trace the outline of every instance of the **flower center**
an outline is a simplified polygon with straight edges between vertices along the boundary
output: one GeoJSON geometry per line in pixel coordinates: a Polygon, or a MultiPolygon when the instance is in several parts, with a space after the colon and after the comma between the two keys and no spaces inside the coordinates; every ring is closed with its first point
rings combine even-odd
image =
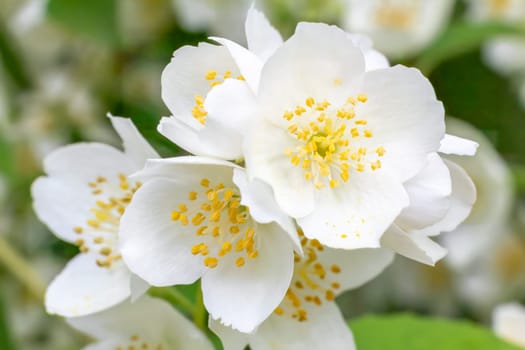
{"type": "Polygon", "coordinates": [[[94,181],[87,183],[96,199],[95,204],[90,210],[91,216],[86,222],[86,226],[76,226],[72,230],[81,237],[74,242],[79,247],[80,251],[86,253],[93,249],[101,256],[97,261],[98,266],[107,268],[111,267],[112,263],[121,259],[121,255],[117,251],[118,230],[121,217],[134,194],[140,188],[141,183],[130,184],[126,175],[122,173],[118,175],[118,185],[109,181],[105,177],[99,176],[94,181]]]}
{"type": "MultiPolygon", "coordinates": [[[[200,124],[205,125],[208,113],[204,107],[204,97],[199,94],[195,94],[195,104],[192,110],[192,115],[200,124]]],[[[209,86],[212,88],[221,84],[227,79],[232,78],[232,72],[229,70],[225,71],[221,76],[214,70],[210,70],[205,73],[204,79],[209,81],[209,86]]],[[[246,80],[241,74],[234,79],[241,80],[246,80]]]]}
{"type": "Polygon", "coordinates": [[[200,182],[200,188],[190,191],[186,202],[180,203],[177,210],[172,211],[171,216],[172,220],[183,226],[188,226],[192,225],[195,229],[194,234],[203,240],[191,248],[191,254],[204,257],[203,264],[210,268],[215,268],[218,264],[220,259],[232,259],[237,267],[245,266],[246,259],[254,259],[259,255],[256,246],[256,223],[251,219],[249,208],[240,204],[240,195],[237,189],[227,187],[221,182],[213,187],[209,179],[203,178],[200,182]]]}
{"type": "Polygon", "coordinates": [[[300,230],[299,233],[304,252],[303,258],[296,254],[295,258],[294,274],[292,278],[291,284],[280,306],[275,309],[274,313],[281,316],[287,315],[300,322],[308,321],[308,306],[320,306],[325,302],[330,302],[335,300],[336,291],[342,287],[336,276],[341,273],[341,267],[335,264],[328,266],[320,261],[318,254],[322,254],[325,248],[316,240],[308,240],[300,230]]]}
{"type": "Polygon", "coordinates": [[[329,101],[317,102],[311,97],[307,98],[304,105],[299,105],[292,111],[285,111],[283,118],[290,121],[287,132],[299,142],[295,148],[288,148],[284,151],[291,163],[304,169],[305,180],[312,181],[318,190],[328,185],[332,188],[339,186],[339,181],[345,182],[349,180],[351,171],[363,172],[367,169],[374,171],[382,167],[379,158],[385,155],[385,147],[377,147],[372,153],[365,147],[358,145],[365,139],[373,139],[373,133],[365,119],[357,119],[354,107],[359,103],[365,104],[369,98],[364,94],[359,94],[357,98],[348,97],[345,103],[338,108],[332,107],[329,101]]]}
{"type": "Polygon", "coordinates": [[[419,4],[414,1],[402,4],[394,4],[388,1],[384,1],[377,6],[375,13],[375,19],[377,24],[384,27],[393,29],[404,30],[411,28],[414,24],[416,14],[419,9],[419,4]]]}
{"type": "Polygon", "coordinates": [[[138,350],[142,349],[147,350],[168,350],[168,347],[165,346],[164,342],[156,342],[148,341],[143,339],[138,335],[132,335],[129,340],[126,344],[122,344],[115,347],[115,350],[138,350]]]}
{"type": "Polygon", "coordinates": [[[510,0],[488,0],[489,4],[489,11],[491,15],[495,16],[499,16],[501,15],[509,8],[510,4],[510,0]]]}

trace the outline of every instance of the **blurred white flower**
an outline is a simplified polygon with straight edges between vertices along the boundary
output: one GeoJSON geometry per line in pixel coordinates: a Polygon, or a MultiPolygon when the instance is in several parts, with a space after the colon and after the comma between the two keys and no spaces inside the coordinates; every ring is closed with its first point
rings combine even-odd
{"type": "MultiPolygon", "coordinates": [[[[518,72],[525,74],[525,39],[518,36],[503,36],[489,41],[484,45],[483,54],[487,64],[499,72],[506,75],[518,72]]],[[[471,20],[476,21],[499,21],[520,26],[525,26],[525,0],[469,0],[468,15],[471,20]]]]}
{"type": "Polygon", "coordinates": [[[201,278],[204,303],[212,318],[243,332],[251,332],[269,315],[282,299],[290,282],[293,268],[293,243],[300,251],[300,243],[292,220],[281,213],[272,197],[271,190],[261,182],[248,182],[243,169],[228,162],[199,157],[181,157],[148,161],[146,168],[132,177],[145,183],[135,195],[122,218],[120,234],[120,248],[124,261],[134,273],[152,285],[163,286],[190,284],[201,278]]]}
{"type": "Polygon", "coordinates": [[[48,312],[70,317],[84,315],[102,310],[120,302],[130,296],[132,279],[129,271],[122,261],[117,244],[120,218],[136,190],[140,187],[140,183],[128,180],[127,175],[141,168],[147,158],[159,157],[156,153],[141,135],[129,119],[114,117],[110,117],[114,127],[123,140],[124,152],[104,144],[92,143],[80,143],[61,148],[48,155],[44,161],[44,168],[48,176],[38,178],[33,184],[32,193],[36,215],[60,238],[79,246],[81,253],[74,257],[49,286],[46,295],[46,307],[48,312]]]}
{"type": "Polygon", "coordinates": [[[378,50],[393,58],[399,58],[415,54],[429,44],[445,27],[452,12],[454,0],[372,0],[368,1],[356,0],[345,0],[347,4],[344,21],[344,28],[352,32],[362,33],[370,36],[378,50]]]}
{"type": "Polygon", "coordinates": [[[296,255],[293,279],[285,297],[274,313],[259,326],[256,331],[248,335],[237,332],[210,319],[210,327],[221,339],[226,350],[240,350],[249,344],[252,350],[274,349],[277,345],[288,350],[315,349],[347,350],[355,349],[352,333],[335,303],[335,297],[348,290],[356,288],[372,279],[392,262],[393,254],[385,249],[366,249],[347,251],[328,248],[323,246],[316,240],[308,240],[301,234],[304,257],[296,255]]]}
{"type": "Polygon", "coordinates": [[[524,331],[525,327],[525,307],[517,303],[509,303],[500,305],[495,308],[493,313],[492,326],[494,331],[498,336],[507,341],[520,347],[525,348],[525,335],[524,331]]]}
{"type": "Polygon", "coordinates": [[[202,332],[169,304],[161,300],[144,296],[134,303],[124,302],[106,311],[87,316],[68,319],[68,323],[75,328],[95,339],[95,343],[84,348],[84,350],[133,349],[166,350],[170,349],[187,350],[213,350],[213,346],[202,332]]]}
{"type": "Polygon", "coordinates": [[[447,118],[446,123],[448,132],[476,141],[480,146],[475,157],[461,157],[450,155],[446,157],[461,165],[469,175],[476,186],[478,195],[471,214],[466,221],[453,231],[442,235],[440,242],[448,249],[449,253],[446,260],[453,268],[461,270],[486,251],[507,231],[509,218],[513,200],[512,178],[509,170],[505,162],[494,148],[489,140],[479,131],[464,121],[452,118],[447,118]]]}
{"type": "Polygon", "coordinates": [[[244,42],[243,29],[244,20],[247,10],[253,2],[252,0],[225,0],[221,1],[215,0],[171,0],[177,17],[181,24],[186,30],[193,31],[208,31],[214,35],[225,36],[240,42],[244,42]]]}

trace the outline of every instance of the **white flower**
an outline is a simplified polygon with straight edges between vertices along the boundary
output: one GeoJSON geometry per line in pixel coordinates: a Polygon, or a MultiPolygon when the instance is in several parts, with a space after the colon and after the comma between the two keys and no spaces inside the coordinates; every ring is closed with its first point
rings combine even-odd
{"type": "Polygon", "coordinates": [[[378,247],[381,235],[410,202],[404,183],[412,178],[426,166],[429,155],[439,150],[446,153],[472,153],[473,143],[459,138],[444,135],[443,109],[428,81],[417,70],[399,66],[369,71],[365,71],[365,58],[350,36],[338,28],[321,24],[299,23],[295,34],[280,47],[263,66],[256,96],[251,99],[246,95],[234,105],[227,103],[240,93],[231,83],[220,90],[223,114],[236,115],[237,111],[251,111],[255,116],[245,135],[243,149],[249,177],[261,179],[272,187],[278,204],[289,215],[295,218],[309,239],[316,238],[327,246],[346,248],[378,247]]]}
{"type": "Polygon", "coordinates": [[[124,302],[106,311],[87,316],[68,319],[69,324],[80,331],[94,338],[97,342],[84,348],[86,350],[128,349],[173,350],[213,350],[213,346],[202,332],[180,314],[169,304],[161,300],[144,296],[135,303],[124,302]]]}
{"type": "Polygon", "coordinates": [[[247,9],[249,8],[253,1],[249,0],[228,0],[224,1],[208,0],[171,0],[178,18],[183,27],[187,30],[194,31],[200,31],[209,30],[212,34],[230,37],[240,41],[244,40],[242,33],[242,27],[245,14],[247,9]]]}
{"type": "Polygon", "coordinates": [[[448,156],[447,158],[461,165],[471,177],[477,189],[478,197],[474,206],[473,211],[466,221],[453,231],[442,236],[441,242],[449,251],[446,261],[453,267],[459,269],[463,268],[489,249],[501,236],[507,229],[513,198],[512,178],[509,170],[505,162],[493,147],[490,141],[480,132],[468,124],[457,119],[447,118],[447,131],[477,141],[480,145],[479,150],[475,157],[466,157],[448,156]]]}
{"type": "Polygon", "coordinates": [[[293,244],[300,250],[300,245],[293,221],[281,213],[272,197],[271,189],[260,181],[248,182],[244,170],[229,162],[198,157],[181,157],[168,159],[148,161],[146,168],[132,177],[144,182],[143,186],[138,190],[122,219],[120,237],[121,252],[124,260],[131,270],[153,286],[166,286],[192,283],[201,278],[204,304],[212,317],[243,332],[251,332],[272,312],[282,299],[290,282],[293,268],[293,244]]]}
{"type": "Polygon", "coordinates": [[[304,258],[296,255],[295,260],[294,276],[284,299],[271,316],[260,325],[254,333],[248,335],[237,332],[210,319],[210,328],[219,335],[226,350],[241,350],[248,344],[252,350],[275,349],[299,350],[304,349],[320,349],[343,350],[355,349],[352,333],[334,301],[335,297],[348,290],[356,288],[372,279],[392,262],[393,254],[385,249],[367,249],[347,251],[324,247],[318,241],[302,238],[301,242],[304,252],[304,258]]]}
{"type": "MultiPolygon", "coordinates": [[[[502,74],[510,74],[518,72],[525,72],[525,40],[518,36],[503,36],[491,40],[484,46],[483,53],[486,63],[502,74]]],[[[492,21],[496,20],[511,24],[525,26],[525,0],[469,0],[468,17],[474,21],[492,21]]]]}
{"type": "Polygon", "coordinates": [[[124,152],[104,144],[92,143],[80,143],[60,148],[45,158],[44,167],[47,176],[38,178],[32,186],[35,213],[59,238],[79,246],[80,252],[51,283],[46,294],[46,307],[48,312],[70,317],[84,315],[102,310],[120,302],[130,296],[130,272],[123,263],[117,246],[120,217],[141,183],[127,179],[127,175],[141,168],[147,158],[155,158],[159,156],[142,137],[129,119],[110,117],[112,124],[123,140],[124,152]]]}
{"type": "Polygon", "coordinates": [[[437,36],[447,23],[453,8],[454,0],[375,0],[366,1],[358,0],[346,0],[347,6],[344,22],[346,30],[365,34],[371,37],[376,47],[390,57],[397,58],[417,53],[427,45],[437,36]]]}
{"type": "Polygon", "coordinates": [[[523,331],[525,328],[525,307],[517,303],[509,303],[507,304],[499,305],[494,310],[493,315],[492,326],[494,331],[498,336],[507,341],[523,348],[525,348],[525,334],[523,331]]]}
{"type": "MultiPolygon", "coordinates": [[[[271,25],[263,14],[252,7],[248,12],[245,26],[248,45],[248,50],[230,40],[219,38],[211,38],[225,46],[219,46],[203,43],[196,47],[186,46],[176,51],[171,62],[165,69],[162,76],[162,98],[174,116],[162,119],[158,128],[159,132],[178,145],[193,154],[224,159],[243,159],[242,142],[245,132],[253,122],[254,114],[250,108],[230,108],[234,106],[244,106],[243,101],[251,99],[253,95],[257,93],[262,66],[283,43],[281,36],[271,25]],[[234,93],[226,93],[231,89],[234,93]]],[[[350,39],[361,48],[365,56],[368,70],[387,67],[388,63],[385,57],[373,48],[370,39],[360,35],[349,35],[350,39]]]]}

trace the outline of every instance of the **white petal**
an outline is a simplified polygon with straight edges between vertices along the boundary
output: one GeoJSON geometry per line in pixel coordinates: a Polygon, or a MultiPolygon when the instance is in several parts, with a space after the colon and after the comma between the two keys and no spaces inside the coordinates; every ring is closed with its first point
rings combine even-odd
{"type": "Polygon", "coordinates": [[[427,235],[435,235],[441,232],[448,232],[453,230],[462,222],[467,218],[471,211],[473,205],[476,199],[476,188],[469,176],[461,167],[451,161],[445,160],[445,163],[449,169],[452,181],[452,193],[450,199],[450,206],[446,215],[439,221],[434,224],[419,231],[427,235]]]}
{"type": "Polygon", "coordinates": [[[390,66],[387,58],[383,54],[378,51],[373,49],[372,44],[373,44],[371,39],[365,35],[353,33],[349,35],[353,42],[362,50],[365,57],[366,71],[370,71],[372,70],[386,68],[390,66]]]}
{"type": "Polygon", "coordinates": [[[210,37],[210,39],[218,42],[228,49],[230,53],[237,65],[239,70],[254,93],[258,92],[259,83],[263,61],[253,53],[240,45],[230,40],[217,37],[210,37]]]}
{"type": "Polygon", "coordinates": [[[443,105],[436,98],[432,85],[417,69],[400,66],[366,72],[363,90],[368,96],[368,102],[356,105],[356,114],[366,116],[370,128],[375,136],[369,140],[370,146],[383,146],[386,150],[386,154],[381,160],[383,168],[396,173],[400,181],[405,181],[417,174],[426,164],[428,154],[437,151],[445,130],[443,105]]]}
{"type": "Polygon", "coordinates": [[[439,152],[447,154],[464,155],[469,156],[473,156],[476,152],[479,145],[475,142],[470,140],[449,134],[445,134],[444,138],[441,141],[439,152]]]}
{"type": "Polygon", "coordinates": [[[285,153],[285,149],[294,147],[294,140],[288,136],[287,132],[266,122],[262,122],[254,127],[253,132],[246,138],[243,146],[246,159],[246,168],[250,179],[258,178],[269,184],[272,188],[274,192],[275,198],[280,207],[289,215],[295,218],[307,215],[314,210],[314,188],[311,182],[307,182],[304,177],[304,171],[300,168],[291,166],[290,161],[285,153]],[[272,139],[268,140],[270,134],[272,139]]]}
{"type": "Polygon", "coordinates": [[[111,309],[100,313],[83,317],[68,319],[68,323],[77,329],[97,339],[102,340],[114,338],[129,342],[131,335],[137,335],[141,339],[152,342],[161,342],[170,345],[169,349],[188,349],[209,350],[213,349],[207,338],[190,322],[165,301],[145,296],[135,303],[122,303],[111,309]]]}
{"type": "Polygon", "coordinates": [[[525,329],[525,308],[521,305],[517,303],[510,303],[497,306],[494,311],[492,320],[494,332],[499,336],[507,341],[519,346],[525,346],[525,335],[522,330],[525,329]]]}
{"type": "Polygon", "coordinates": [[[147,159],[152,158],[159,158],[158,154],[144,138],[137,129],[131,120],[127,118],[116,117],[109,114],[107,115],[115,129],[123,141],[123,145],[126,155],[133,160],[137,168],[141,168],[147,159]]]}
{"type": "Polygon", "coordinates": [[[178,224],[171,220],[171,213],[182,200],[186,199],[189,191],[187,187],[171,180],[165,179],[154,179],[144,184],[135,194],[133,200],[126,210],[121,219],[119,244],[122,256],[131,271],[152,285],[157,286],[167,286],[179,284],[191,284],[199,278],[207,268],[203,264],[202,259],[191,254],[191,247],[202,240],[194,234],[192,226],[183,231],[178,224]]]}
{"type": "Polygon", "coordinates": [[[136,301],[145,294],[150,287],[150,285],[145,281],[138,276],[134,274],[131,274],[130,280],[131,302],[135,302],[136,301]]]}
{"type": "Polygon", "coordinates": [[[214,121],[207,122],[207,128],[203,129],[191,127],[185,123],[178,117],[173,116],[171,117],[163,117],[160,122],[157,129],[160,133],[179,146],[190,153],[200,156],[214,157],[224,159],[236,159],[241,157],[240,135],[230,130],[226,130],[219,125],[214,121]],[[210,139],[209,133],[215,133],[210,139]]]}
{"type": "Polygon", "coordinates": [[[322,307],[309,308],[308,313],[308,320],[304,322],[299,322],[289,317],[274,315],[270,316],[259,328],[255,334],[250,337],[250,347],[254,350],[315,350],[319,349],[342,350],[356,350],[352,333],[335,303],[324,303],[322,307]]]}
{"type": "Polygon", "coordinates": [[[114,349],[121,345],[121,339],[117,338],[112,338],[114,339],[111,339],[100,342],[95,343],[82,348],[82,350],[101,350],[114,349]]]}
{"type": "Polygon", "coordinates": [[[239,268],[232,264],[219,264],[215,269],[210,271],[202,277],[202,286],[204,303],[212,318],[219,320],[224,324],[242,332],[251,332],[273,312],[283,298],[291,280],[293,269],[293,249],[285,233],[274,224],[258,225],[256,234],[259,238],[258,255],[255,259],[247,261],[243,267],[239,268]]]}
{"type": "Polygon", "coordinates": [[[407,231],[424,228],[434,223],[443,218],[449,209],[450,203],[449,195],[451,194],[452,188],[450,173],[447,167],[443,161],[435,152],[428,156],[428,162],[425,168],[414,177],[406,182],[404,185],[410,200],[410,205],[404,209],[396,220],[396,225],[407,231]]]}
{"type": "Polygon", "coordinates": [[[108,308],[122,301],[130,296],[130,271],[121,263],[114,263],[111,268],[103,268],[98,266],[96,262],[97,254],[81,253],[75,257],[69,262],[61,273],[53,280],[47,290],[45,299],[46,308],[49,313],[69,317],[73,317],[85,315],[97,312],[108,308]]]}
{"type": "Polygon", "coordinates": [[[264,62],[282,45],[283,41],[281,36],[277,30],[272,26],[264,14],[252,6],[249,10],[248,13],[245,25],[246,36],[249,50],[254,53],[264,62]]]}
{"type": "Polygon", "coordinates": [[[244,333],[234,330],[230,327],[225,326],[218,321],[214,320],[210,316],[208,324],[209,329],[213,331],[220,339],[222,343],[224,350],[244,350],[248,342],[248,335],[244,333]]]}
{"type": "Polygon", "coordinates": [[[447,250],[424,235],[415,233],[407,233],[395,225],[392,225],[383,236],[381,242],[383,246],[391,248],[399,254],[419,262],[432,266],[446,255],[447,250]]]}
{"type": "Polygon", "coordinates": [[[225,182],[226,185],[232,184],[233,168],[241,168],[233,163],[218,159],[194,156],[179,157],[159,159],[154,159],[147,161],[146,166],[141,170],[132,175],[132,177],[143,181],[146,181],[157,178],[164,178],[173,179],[180,183],[193,184],[198,183],[204,177],[212,177],[209,175],[213,174],[212,178],[225,182]]]}
{"type": "Polygon", "coordinates": [[[402,185],[386,173],[355,173],[348,183],[334,189],[325,189],[318,193],[318,199],[315,210],[306,217],[297,219],[298,224],[304,231],[305,236],[311,239],[317,239],[322,243],[330,247],[350,249],[379,247],[379,241],[381,236],[408,203],[408,197],[402,185]]]}
{"type": "Polygon", "coordinates": [[[360,92],[365,65],[363,54],[354,44],[350,37],[343,31],[336,27],[318,23],[299,23],[294,35],[283,44],[268,60],[263,68],[259,91],[259,100],[262,115],[276,125],[287,126],[281,115],[287,110],[295,108],[298,104],[304,104],[305,99],[311,96],[319,100],[328,99],[330,103],[337,105],[345,100],[348,96],[355,95],[360,92]]]}
{"type": "Polygon", "coordinates": [[[162,99],[173,115],[179,117],[186,124],[198,130],[203,127],[192,115],[192,110],[195,105],[195,96],[198,95],[205,97],[212,88],[210,85],[210,81],[205,78],[207,72],[212,70],[216,71],[218,76],[222,79],[222,75],[227,71],[232,71],[232,76],[236,76],[240,73],[228,50],[224,47],[205,43],[201,43],[198,47],[186,46],[179,49],[175,52],[171,61],[163,71],[161,79],[162,93],[162,99]]]}
{"type": "Polygon", "coordinates": [[[275,200],[271,187],[259,180],[255,179],[250,182],[245,171],[241,169],[234,169],[233,180],[241,192],[241,204],[246,205],[250,210],[250,214],[258,223],[266,223],[275,222],[284,230],[288,233],[297,252],[302,252],[302,248],[295,225],[292,219],[287,216],[279,207],[275,200]]]}
{"type": "Polygon", "coordinates": [[[322,251],[318,253],[318,260],[325,266],[330,266],[335,265],[339,266],[341,271],[337,276],[337,280],[340,285],[339,293],[352,289],[357,288],[371,280],[381,273],[393,260],[394,255],[390,250],[381,248],[347,250],[326,248],[322,251]]]}

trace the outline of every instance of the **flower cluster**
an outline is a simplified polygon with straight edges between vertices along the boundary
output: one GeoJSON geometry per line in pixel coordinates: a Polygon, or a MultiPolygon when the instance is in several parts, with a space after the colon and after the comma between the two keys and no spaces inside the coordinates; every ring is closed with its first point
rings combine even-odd
{"type": "Polygon", "coordinates": [[[209,327],[219,335],[227,349],[242,349],[247,343],[254,349],[276,348],[271,344],[286,344],[286,349],[353,349],[353,337],[334,301],[338,294],[366,283],[388,266],[396,252],[431,266],[446,253],[431,237],[454,228],[466,218],[475,199],[475,189],[465,172],[455,163],[442,159],[440,154],[474,155],[477,145],[472,141],[445,134],[444,111],[428,80],[417,70],[401,66],[390,67],[384,55],[373,49],[369,39],[320,23],[300,23],[292,36],[285,42],[261,12],[251,7],[246,22],[247,48],[225,38],[210,38],[218,44],[205,43],[179,48],[162,74],[162,98],[173,115],[160,120],[159,132],[193,155],[161,159],[128,119],[108,116],[124,142],[124,152],[103,144],[77,144],[59,149],[45,159],[46,175],[33,184],[34,210],[58,237],[78,245],[80,252],[49,287],[46,297],[47,311],[72,318],[71,323],[109,346],[182,346],[189,349],[209,347],[194,331],[169,332],[171,327],[189,328],[183,319],[156,302],[142,296],[149,286],[163,287],[200,282],[204,304],[210,316],[209,327]],[[137,304],[125,306],[130,296],[137,304]],[[153,318],[141,327],[150,312],[153,318]]]}

